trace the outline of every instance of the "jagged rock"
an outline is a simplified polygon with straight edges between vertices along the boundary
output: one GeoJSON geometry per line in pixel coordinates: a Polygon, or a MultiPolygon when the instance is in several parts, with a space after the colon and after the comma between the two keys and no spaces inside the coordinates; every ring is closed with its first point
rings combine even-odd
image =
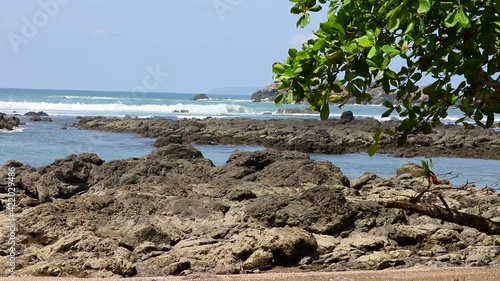
{"type": "MultiPolygon", "coordinates": [[[[401,124],[398,120],[381,123],[375,119],[352,120],[349,124],[334,119],[324,120],[298,119],[263,120],[255,120],[242,118],[236,119],[221,119],[209,118],[202,120],[140,120],[129,119],[125,120],[98,118],[82,118],[78,124],[80,128],[87,129],[136,133],[146,137],[167,137],[171,135],[179,136],[184,143],[211,144],[232,144],[255,145],[284,150],[294,150],[311,153],[330,153],[339,154],[360,152],[365,154],[367,147],[373,143],[373,135],[378,128],[387,129],[393,129],[401,124]]],[[[439,126],[434,129],[434,133],[424,136],[429,145],[424,147],[417,144],[418,139],[410,140],[406,144],[399,146],[394,145],[393,139],[382,135],[378,148],[377,153],[408,157],[414,156],[435,157],[439,156],[450,157],[500,159],[500,153],[491,153],[500,151],[500,133],[490,129],[476,128],[472,129],[461,126],[439,126]],[[471,149],[456,149],[462,147],[471,149]]]]}
{"type": "Polygon", "coordinates": [[[405,164],[401,167],[397,169],[397,173],[396,171],[397,176],[400,176],[404,174],[409,174],[414,177],[419,177],[423,175],[423,172],[422,167],[415,163],[409,163],[405,164]]]}
{"type": "MultiPolygon", "coordinates": [[[[71,155],[38,169],[11,160],[0,168],[0,178],[6,178],[9,166],[16,166],[16,185],[19,189],[17,211],[17,240],[21,247],[16,255],[17,272],[24,275],[94,277],[146,277],[197,272],[239,273],[245,270],[264,270],[280,266],[306,270],[376,269],[434,263],[442,265],[500,265],[500,235],[487,235],[476,230],[399,210],[382,208],[377,201],[390,199],[399,194],[409,195],[420,180],[409,177],[374,178],[366,174],[368,188],[353,189],[341,171],[330,163],[312,161],[306,154],[294,151],[267,150],[256,152],[235,152],[226,165],[217,168],[190,145],[168,144],[143,157],[105,162],[94,154],[71,155]]],[[[479,214],[492,219],[499,217],[500,194],[475,188],[459,189],[443,184],[442,195],[457,211],[479,214]]],[[[0,238],[0,273],[8,271],[9,229],[2,228],[0,238]]],[[[5,183],[0,183],[0,201],[5,207],[7,196],[5,183]]],[[[425,204],[440,204],[439,199],[430,196],[422,199],[425,204]]],[[[182,124],[204,129],[200,122],[186,121],[182,124]]],[[[7,221],[6,212],[0,212],[0,220],[7,221]]],[[[267,130],[254,123],[252,130],[267,130]]]]}
{"type": "Polygon", "coordinates": [[[183,143],[182,138],[181,136],[175,135],[170,135],[170,136],[158,138],[153,145],[156,147],[161,147],[166,146],[170,144],[181,144],[183,143]]]}
{"type": "Polygon", "coordinates": [[[281,93],[286,93],[283,91],[278,90],[278,85],[276,84],[272,84],[256,92],[251,95],[251,99],[255,102],[273,102],[277,95],[281,93]]]}
{"type": "Polygon", "coordinates": [[[166,271],[165,273],[168,275],[178,275],[182,273],[182,272],[191,268],[191,263],[188,261],[180,261],[182,262],[177,262],[170,265],[169,266],[166,271]]]}
{"type": "Polygon", "coordinates": [[[341,122],[348,123],[352,121],[353,119],[354,121],[354,116],[352,111],[346,111],[342,112],[340,119],[341,122]]]}
{"type": "Polygon", "coordinates": [[[244,269],[248,270],[252,270],[257,269],[264,270],[269,269],[273,267],[273,254],[270,250],[266,251],[261,249],[258,249],[250,255],[250,257],[244,261],[242,265],[244,269]]]}
{"type": "Polygon", "coordinates": [[[24,116],[48,116],[50,115],[42,111],[36,112],[30,111],[26,113],[25,112],[24,116]]]}
{"type": "Polygon", "coordinates": [[[33,115],[29,120],[33,122],[53,122],[53,120],[49,117],[41,117],[41,115],[33,115]]]}
{"type": "Polygon", "coordinates": [[[8,116],[7,114],[3,113],[0,112],[0,130],[6,129],[4,130],[10,131],[14,129],[14,127],[19,127],[21,124],[20,119],[14,116],[8,116]]]}
{"type": "Polygon", "coordinates": [[[370,172],[365,172],[364,174],[352,183],[351,187],[355,189],[360,189],[364,187],[367,183],[377,178],[378,177],[374,174],[370,172]]]}
{"type": "Polygon", "coordinates": [[[209,98],[206,94],[202,93],[203,94],[198,94],[194,96],[193,96],[191,100],[200,100],[209,99],[209,98]]]}

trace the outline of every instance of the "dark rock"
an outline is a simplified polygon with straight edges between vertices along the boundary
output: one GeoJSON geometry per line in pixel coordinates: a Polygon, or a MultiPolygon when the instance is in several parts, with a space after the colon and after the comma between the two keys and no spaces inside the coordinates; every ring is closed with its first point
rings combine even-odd
{"type": "Polygon", "coordinates": [[[48,114],[42,111],[36,112],[31,111],[24,114],[26,116],[49,116],[48,114]]]}
{"type": "Polygon", "coordinates": [[[39,168],[38,171],[26,174],[22,176],[22,185],[26,190],[28,195],[36,198],[41,202],[46,202],[51,200],[51,198],[69,198],[81,192],[87,191],[90,186],[88,181],[90,177],[92,169],[102,164],[104,161],[95,154],[84,153],[79,155],[71,155],[63,159],[56,160],[53,164],[39,168]]]}
{"type": "Polygon", "coordinates": [[[408,174],[412,176],[413,177],[419,177],[423,175],[423,169],[418,164],[414,163],[407,163],[397,169],[396,175],[399,176],[406,174],[408,174]]]}
{"type": "Polygon", "coordinates": [[[355,204],[347,204],[345,199],[339,190],[327,187],[315,187],[305,191],[300,197],[286,199],[286,198],[281,199],[267,196],[259,197],[249,205],[246,213],[253,218],[265,223],[270,227],[282,227],[287,226],[300,227],[305,229],[312,233],[334,235],[352,227],[353,219],[356,215],[355,204]]]}
{"type": "Polygon", "coordinates": [[[257,198],[256,194],[253,192],[249,190],[234,190],[230,192],[227,197],[232,201],[242,201],[257,198]]]}
{"type": "Polygon", "coordinates": [[[190,145],[184,145],[172,143],[165,146],[163,146],[154,151],[150,155],[150,157],[165,157],[165,156],[176,159],[196,159],[203,158],[203,154],[197,149],[190,145]]]}
{"type": "Polygon", "coordinates": [[[158,139],[157,139],[153,145],[156,147],[161,147],[166,146],[170,144],[181,144],[183,143],[182,138],[181,136],[175,135],[170,135],[166,137],[162,137],[158,139]]]}
{"type": "Polygon", "coordinates": [[[40,117],[40,115],[33,115],[29,120],[33,122],[53,122],[53,120],[49,117],[40,117]]]}
{"type": "Polygon", "coordinates": [[[278,85],[276,84],[272,84],[256,92],[251,95],[251,99],[255,102],[273,102],[277,95],[281,94],[279,93],[284,93],[284,91],[282,91],[278,90],[278,85]]]}
{"type": "MultiPolygon", "coordinates": [[[[234,153],[224,167],[215,167],[190,145],[169,144],[143,157],[104,162],[94,154],[72,155],[37,169],[11,160],[0,168],[0,178],[5,178],[9,166],[16,166],[16,184],[19,188],[17,217],[19,228],[16,238],[23,246],[16,255],[17,273],[30,276],[70,274],[77,277],[118,276],[143,278],[165,274],[178,275],[201,272],[239,273],[243,270],[266,270],[278,266],[307,270],[380,269],[438,262],[442,265],[478,265],[499,266],[499,235],[485,235],[474,229],[459,226],[400,210],[383,208],[376,202],[400,195],[414,194],[413,178],[389,177],[382,179],[366,174],[358,181],[374,187],[357,190],[350,188],[341,171],[330,163],[313,161],[304,153],[273,150],[234,153]]],[[[500,216],[500,197],[498,193],[471,188],[458,189],[447,186],[440,191],[452,208],[460,212],[479,213],[493,221],[500,216]]],[[[0,256],[8,257],[7,235],[0,235],[0,256]]],[[[172,131],[184,128],[186,124],[197,128],[197,122],[168,123],[172,131]]],[[[429,196],[421,200],[427,204],[440,204],[438,199],[429,196]]],[[[257,124],[244,123],[256,131],[268,129],[257,124]]],[[[5,272],[8,264],[1,262],[0,271],[5,272]]],[[[0,193],[4,193],[6,185],[0,182],[0,193]]],[[[156,127],[143,121],[151,130],[156,127]]],[[[360,186],[357,180],[352,186],[360,186]]],[[[2,194],[3,206],[6,197],[2,194]]]]}
{"type": "Polygon", "coordinates": [[[206,94],[202,93],[203,94],[198,94],[194,96],[193,96],[191,100],[200,100],[209,99],[209,98],[206,94]]]}
{"type": "Polygon", "coordinates": [[[252,270],[256,269],[265,270],[269,269],[273,267],[273,253],[270,251],[265,251],[261,249],[258,249],[250,255],[250,257],[244,261],[242,265],[243,269],[248,270],[252,270]]]}
{"type": "MultiPolygon", "coordinates": [[[[375,119],[371,118],[359,120],[355,119],[348,123],[335,120],[286,119],[274,120],[226,119],[209,118],[202,120],[127,120],[96,118],[85,118],[79,121],[79,128],[107,131],[137,133],[147,137],[165,137],[171,135],[178,135],[185,143],[208,144],[232,144],[255,145],[284,150],[294,150],[310,153],[319,153],[340,154],[360,152],[364,154],[373,141],[373,135],[378,128],[387,129],[393,129],[401,124],[399,121],[390,121],[382,123],[375,119]]],[[[472,129],[461,126],[439,126],[434,129],[433,134],[424,136],[429,146],[418,145],[418,138],[412,141],[411,136],[408,143],[400,146],[394,145],[393,139],[382,134],[378,147],[378,153],[403,156],[482,158],[489,159],[500,159],[500,153],[491,153],[500,151],[499,132],[490,129],[476,128],[472,129]],[[462,147],[468,149],[456,149],[462,147]]]]}
{"type": "Polygon", "coordinates": [[[0,112],[0,130],[3,129],[10,131],[14,129],[14,127],[18,127],[23,124],[21,124],[20,119],[14,116],[8,116],[7,114],[3,113],[0,112]]]}
{"type": "Polygon", "coordinates": [[[376,269],[378,270],[382,270],[393,267],[401,266],[406,265],[406,262],[403,260],[395,259],[397,260],[387,260],[383,261],[377,265],[376,269]]]}
{"type": "Polygon", "coordinates": [[[168,267],[165,273],[168,275],[177,275],[181,274],[184,270],[187,270],[191,268],[191,263],[188,261],[180,261],[182,262],[177,262],[170,265],[168,267]]]}
{"type": "Polygon", "coordinates": [[[367,183],[377,178],[378,177],[374,174],[370,172],[365,172],[364,174],[355,181],[352,183],[351,187],[358,190],[365,186],[367,183]]]}
{"type": "Polygon", "coordinates": [[[346,111],[342,112],[340,119],[341,122],[348,123],[352,121],[353,119],[354,121],[354,116],[352,111],[346,111]]]}

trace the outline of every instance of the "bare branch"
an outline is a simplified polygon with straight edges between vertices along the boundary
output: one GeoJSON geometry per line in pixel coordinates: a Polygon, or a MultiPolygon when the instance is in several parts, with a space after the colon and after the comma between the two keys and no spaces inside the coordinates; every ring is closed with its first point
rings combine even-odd
{"type": "Polygon", "coordinates": [[[417,213],[456,224],[469,227],[474,228],[488,235],[500,235],[500,223],[495,222],[476,215],[466,213],[453,210],[449,211],[445,208],[434,205],[418,203],[414,203],[407,201],[379,201],[378,203],[387,208],[397,208],[417,213]]]}

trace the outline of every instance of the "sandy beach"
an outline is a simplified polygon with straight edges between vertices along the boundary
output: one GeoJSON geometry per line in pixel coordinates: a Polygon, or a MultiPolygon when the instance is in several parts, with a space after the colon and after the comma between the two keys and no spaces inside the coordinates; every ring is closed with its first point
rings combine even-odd
{"type": "MultiPolygon", "coordinates": [[[[333,281],[417,281],[495,281],[499,280],[500,272],[500,268],[459,267],[455,268],[441,268],[416,267],[408,269],[404,269],[377,271],[324,272],[310,273],[268,273],[245,275],[224,275],[196,274],[188,276],[175,277],[130,278],[126,280],[133,281],[146,280],[153,281],[174,281],[197,280],[235,280],[244,280],[253,281],[253,280],[266,281],[333,281]]],[[[81,280],[88,281],[104,281],[125,280],[122,278],[91,278],[87,279],[75,278],[67,278],[61,277],[57,278],[24,276],[14,277],[15,280],[24,281],[77,281],[81,280]]],[[[0,281],[4,281],[13,280],[11,276],[7,278],[0,278],[0,281]]]]}

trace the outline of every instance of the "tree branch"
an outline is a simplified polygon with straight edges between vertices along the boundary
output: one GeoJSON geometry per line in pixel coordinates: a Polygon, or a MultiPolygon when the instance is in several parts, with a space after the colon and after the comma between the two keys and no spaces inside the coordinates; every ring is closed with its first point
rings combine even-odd
{"type": "Polygon", "coordinates": [[[464,226],[470,227],[489,235],[500,235],[500,223],[494,222],[483,217],[470,214],[453,210],[450,212],[445,208],[434,205],[418,203],[413,203],[406,201],[379,201],[378,203],[387,208],[394,208],[401,209],[417,213],[431,217],[464,226]]]}

